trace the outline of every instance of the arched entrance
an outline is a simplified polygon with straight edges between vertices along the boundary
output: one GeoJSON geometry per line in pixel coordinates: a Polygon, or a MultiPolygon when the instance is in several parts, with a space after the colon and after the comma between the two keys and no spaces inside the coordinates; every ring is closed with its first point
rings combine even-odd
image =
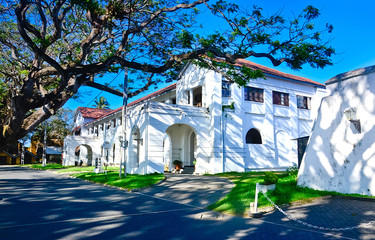
{"type": "Polygon", "coordinates": [[[90,166],[93,164],[92,160],[93,158],[92,147],[86,144],[81,144],[75,148],[75,165],[85,165],[90,166]]]}
{"type": "Polygon", "coordinates": [[[182,162],[182,167],[189,166],[193,166],[196,159],[196,151],[197,145],[196,134],[195,130],[191,126],[184,124],[174,124],[167,128],[163,141],[164,141],[164,161],[165,165],[169,163],[169,172],[174,168],[173,161],[178,160],[182,162]]]}

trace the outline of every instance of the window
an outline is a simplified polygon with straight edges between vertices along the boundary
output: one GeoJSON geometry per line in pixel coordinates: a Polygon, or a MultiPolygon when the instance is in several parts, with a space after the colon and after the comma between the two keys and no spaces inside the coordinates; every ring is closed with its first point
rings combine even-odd
{"type": "Polygon", "coordinates": [[[249,144],[262,144],[262,139],[260,133],[257,129],[253,128],[249,130],[246,135],[246,143],[249,144]]]}
{"type": "Polygon", "coordinates": [[[93,128],[90,128],[90,135],[94,134],[93,133],[93,128]]]}
{"type": "Polygon", "coordinates": [[[285,106],[289,106],[289,94],[280,92],[273,91],[273,104],[285,106]]]}
{"type": "Polygon", "coordinates": [[[223,80],[222,81],[222,97],[231,97],[231,83],[229,81],[223,80]]]}
{"type": "Polygon", "coordinates": [[[113,119],[112,122],[113,128],[117,127],[116,126],[116,119],[113,119]]]}
{"type": "Polygon", "coordinates": [[[309,97],[301,96],[297,95],[297,107],[301,109],[311,109],[311,97],[309,97]]]}
{"type": "Polygon", "coordinates": [[[263,94],[264,90],[262,89],[251,87],[245,87],[244,92],[244,99],[248,101],[252,101],[259,102],[263,103],[264,101],[263,94]]]}
{"type": "Polygon", "coordinates": [[[122,124],[122,118],[118,118],[118,126],[121,126],[122,124]]]}

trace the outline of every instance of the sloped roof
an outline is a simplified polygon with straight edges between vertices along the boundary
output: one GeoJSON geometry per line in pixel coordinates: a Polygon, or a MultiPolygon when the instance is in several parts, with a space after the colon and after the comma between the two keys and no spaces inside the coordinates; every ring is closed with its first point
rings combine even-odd
{"type": "MultiPolygon", "coordinates": [[[[242,66],[244,65],[254,70],[261,70],[265,74],[276,76],[289,80],[310,84],[321,87],[325,87],[327,85],[312,80],[307,78],[297,76],[279,71],[247,60],[243,59],[237,59],[235,66],[242,66]]],[[[153,98],[171,90],[176,89],[176,83],[172,84],[146,96],[136,100],[128,104],[127,106],[130,107],[153,98]]],[[[114,110],[104,109],[96,109],[90,108],[96,110],[108,110],[103,115],[88,123],[87,124],[94,122],[109,115],[113,114],[122,110],[122,106],[114,110]]],[[[85,109],[90,109],[89,107],[85,109]]]]}
{"type": "Polygon", "coordinates": [[[104,109],[92,108],[82,107],[78,107],[78,110],[81,114],[83,118],[90,118],[97,119],[102,117],[112,111],[114,110],[110,109],[104,109]]]}
{"type": "MultiPolygon", "coordinates": [[[[172,84],[159,90],[134,101],[128,104],[127,107],[130,107],[142,102],[143,102],[158,96],[169,91],[176,89],[176,83],[174,83],[172,84]]],[[[113,114],[122,110],[122,106],[114,110],[111,110],[105,114],[100,117],[100,119],[112,114],[113,114]]],[[[87,124],[91,123],[97,120],[99,120],[99,118],[96,119],[88,123],[87,124]]]]}
{"type": "Polygon", "coordinates": [[[325,85],[321,83],[314,81],[310,79],[286,73],[267,67],[264,66],[244,59],[238,59],[235,65],[238,66],[242,66],[244,65],[254,70],[260,70],[265,74],[267,74],[276,76],[296,81],[310,84],[318,86],[325,87],[325,85]]]}

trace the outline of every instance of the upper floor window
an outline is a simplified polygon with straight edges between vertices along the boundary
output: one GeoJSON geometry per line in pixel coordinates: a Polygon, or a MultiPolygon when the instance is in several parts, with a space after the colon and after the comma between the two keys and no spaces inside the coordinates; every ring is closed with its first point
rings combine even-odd
{"type": "Polygon", "coordinates": [[[297,107],[301,109],[311,109],[311,97],[309,97],[301,96],[297,95],[297,107]]]}
{"type": "Polygon", "coordinates": [[[116,119],[113,119],[112,122],[113,128],[117,127],[116,126],[116,119]]]}
{"type": "Polygon", "coordinates": [[[251,87],[245,87],[244,92],[244,99],[248,101],[252,101],[259,102],[263,103],[264,101],[264,90],[262,89],[251,87]]]}
{"type": "Polygon", "coordinates": [[[226,80],[222,80],[222,97],[231,97],[231,84],[230,82],[226,80]]]}
{"type": "Polygon", "coordinates": [[[273,91],[273,104],[285,106],[289,106],[289,94],[280,92],[273,91]]]}
{"type": "Polygon", "coordinates": [[[246,137],[246,143],[249,144],[262,144],[262,139],[260,133],[257,129],[253,128],[252,128],[247,132],[246,137]]]}

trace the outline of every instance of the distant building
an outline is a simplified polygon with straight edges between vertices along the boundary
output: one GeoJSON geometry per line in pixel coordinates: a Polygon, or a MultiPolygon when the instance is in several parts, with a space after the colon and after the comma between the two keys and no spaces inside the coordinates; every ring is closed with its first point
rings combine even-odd
{"type": "MultiPolygon", "coordinates": [[[[211,70],[202,69],[192,64],[187,64],[180,74],[177,82],[129,104],[126,118],[127,140],[126,160],[128,172],[141,174],[168,171],[174,168],[173,161],[178,160],[182,162],[183,167],[195,165],[195,172],[200,174],[233,171],[241,172],[255,170],[281,170],[298,163],[298,143],[304,148],[306,137],[310,136],[312,127],[321,99],[326,94],[325,85],[300,77],[288,74],[241,59],[236,65],[245,65],[254,69],[260,69],[265,73],[266,79],[254,79],[245,87],[240,87],[228,81],[220,74],[211,70]]],[[[90,165],[100,159],[111,164],[119,164],[121,157],[121,140],[122,134],[121,107],[87,122],[76,113],[74,136],[69,136],[65,139],[63,151],[64,165],[73,165],[79,163],[90,165]]],[[[85,108],[80,108],[75,112],[93,111],[85,108]]]]}

